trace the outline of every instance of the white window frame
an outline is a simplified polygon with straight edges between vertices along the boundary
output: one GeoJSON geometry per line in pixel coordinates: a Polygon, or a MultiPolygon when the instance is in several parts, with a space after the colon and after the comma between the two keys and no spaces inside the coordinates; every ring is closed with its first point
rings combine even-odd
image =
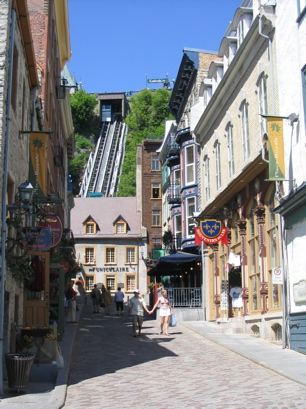
{"type": "Polygon", "coordinates": [[[185,184],[187,185],[196,183],[195,182],[195,158],[194,147],[192,144],[191,146],[187,146],[185,149],[185,184]],[[192,160],[189,160],[189,156],[188,153],[191,152],[192,152],[192,160]],[[191,178],[189,177],[192,176],[191,178]]]}
{"type": "Polygon", "coordinates": [[[248,109],[248,105],[246,101],[244,100],[242,104],[240,109],[241,113],[242,134],[242,142],[243,156],[243,160],[245,161],[249,158],[250,154],[250,137],[249,130],[248,109]]]}
{"type": "MultiPolygon", "coordinates": [[[[258,88],[259,108],[259,113],[265,115],[268,113],[268,109],[267,90],[267,79],[265,75],[261,75],[261,76],[258,82],[258,88]]],[[[264,134],[267,134],[267,131],[266,118],[260,115],[260,121],[261,135],[264,136],[264,134]]]]}
{"type": "Polygon", "coordinates": [[[233,127],[231,123],[229,123],[226,129],[227,138],[228,150],[228,166],[229,176],[232,177],[235,171],[234,166],[234,153],[233,134],[233,127]]]}
{"type": "Polygon", "coordinates": [[[186,236],[189,237],[193,236],[194,234],[195,221],[193,217],[193,214],[196,210],[196,200],[195,196],[191,196],[193,197],[188,197],[186,200],[186,222],[187,220],[186,227],[186,236]],[[191,231],[192,228],[192,233],[191,231]]]}
{"type": "Polygon", "coordinates": [[[108,264],[114,265],[112,264],[116,264],[116,247],[112,246],[109,246],[105,247],[105,264],[110,265],[108,264]]]}
{"type": "Polygon", "coordinates": [[[220,147],[220,143],[217,141],[216,140],[215,147],[215,157],[216,175],[216,188],[218,191],[221,187],[221,160],[220,147]]]}
{"type": "Polygon", "coordinates": [[[209,163],[210,161],[208,156],[205,156],[204,159],[204,180],[205,190],[206,200],[209,200],[210,198],[210,168],[209,163]]]}
{"type": "Polygon", "coordinates": [[[95,248],[93,247],[88,247],[90,246],[86,247],[85,246],[84,255],[84,264],[87,265],[92,265],[96,264],[95,255],[95,248]]]}

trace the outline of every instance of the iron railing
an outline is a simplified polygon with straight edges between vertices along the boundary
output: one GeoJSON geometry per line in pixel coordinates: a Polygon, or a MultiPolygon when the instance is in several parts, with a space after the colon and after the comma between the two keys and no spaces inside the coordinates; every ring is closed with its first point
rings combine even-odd
{"type": "Polygon", "coordinates": [[[176,288],[172,287],[170,288],[165,288],[167,291],[168,297],[171,303],[172,307],[182,307],[197,308],[202,307],[202,289],[198,287],[186,287],[182,288],[180,287],[176,288]]]}

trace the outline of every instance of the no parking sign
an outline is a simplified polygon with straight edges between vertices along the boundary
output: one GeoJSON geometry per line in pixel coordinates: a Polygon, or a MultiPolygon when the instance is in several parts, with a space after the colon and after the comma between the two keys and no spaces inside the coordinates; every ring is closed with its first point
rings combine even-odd
{"type": "Polygon", "coordinates": [[[272,283],[275,284],[283,284],[283,272],[281,268],[277,267],[273,268],[272,269],[272,283]]]}

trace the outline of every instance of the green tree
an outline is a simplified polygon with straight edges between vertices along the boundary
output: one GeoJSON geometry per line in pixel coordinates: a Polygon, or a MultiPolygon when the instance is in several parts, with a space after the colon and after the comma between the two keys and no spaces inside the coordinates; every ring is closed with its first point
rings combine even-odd
{"type": "Polygon", "coordinates": [[[169,91],[161,88],[154,91],[147,89],[142,90],[139,94],[137,94],[130,99],[130,112],[125,121],[128,126],[128,132],[126,140],[125,155],[120,181],[118,188],[117,196],[136,196],[136,150],[137,144],[141,144],[142,140],[147,138],[162,139],[164,135],[165,120],[173,118],[168,109],[169,100],[171,95],[169,91]]]}
{"type": "Polygon", "coordinates": [[[97,134],[97,129],[99,125],[99,117],[96,109],[98,102],[95,94],[87,94],[84,90],[80,90],[75,93],[71,94],[70,99],[72,114],[73,121],[75,132],[84,136],[91,136],[97,134]]]}

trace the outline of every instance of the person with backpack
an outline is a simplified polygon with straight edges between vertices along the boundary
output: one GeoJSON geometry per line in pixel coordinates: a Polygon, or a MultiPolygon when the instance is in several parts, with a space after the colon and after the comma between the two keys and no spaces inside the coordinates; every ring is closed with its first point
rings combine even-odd
{"type": "Polygon", "coordinates": [[[70,323],[76,323],[76,297],[77,293],[73,288],[74,281],[70,281],[69,286],[65,293],[68,304],[68,315],[67,322],[70,323]]]}
{"type": "Polygon", "coordinates": [[[98,289],[96,284],[94,284],[94,287],[91,292],[91,295],[93,307],[93,313],[99,313],[99,308],[101,301],[101,293],[99,289],[98,289]]]}

